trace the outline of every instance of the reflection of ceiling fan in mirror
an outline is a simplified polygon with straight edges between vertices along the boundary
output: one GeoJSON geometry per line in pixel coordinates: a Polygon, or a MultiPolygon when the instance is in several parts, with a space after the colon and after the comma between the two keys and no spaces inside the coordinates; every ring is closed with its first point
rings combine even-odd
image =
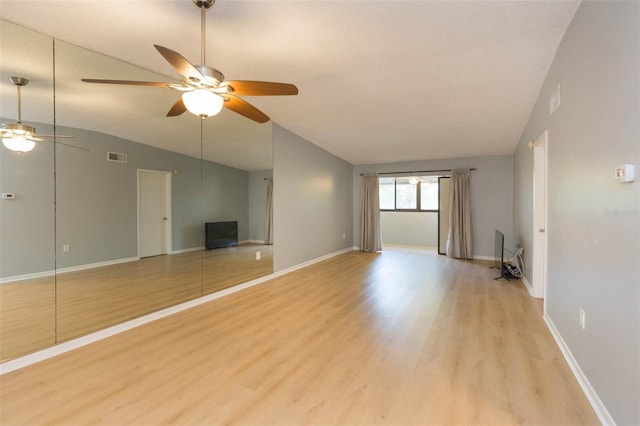
{"type": "Polygon", "coordinates": [[[157,50],[183,77],[180,84],[140,81],[93,79],[81,79],[85,82],[115,84],[166,87],[184,92],[167,113],[167,116],[178,116],[187,110],[203,119],[218,114],[223,106],[241,115],[260,123],[268,122],[270,117],[236,95],[258,96],[297,95],[299,91],[294,84],[257,81],[225,81],[224,76],[220,71],[205,65],[205,11],[212,6],[215,0],[192,0],[194,4],[201,9],[201,59],[202,65],[194,66],[180,54],[163,46],[153,45],[157,50]]]}
{"type": "MultiPolygon", "coordinates": [[[[17,87],[17,122],[13,123],[3,123],[0,129],[0,133],[4,146],[9,149],[18,152],[27,152],[32,150],[35,146],[36,142],[45,141],[41,138],[71,138],[74,136],[54,135],[47,135],[37,134],[35,128],[31,126],[22,123],[21,112],[21,88],[27,85],[29,80],[23,77],[12,76],[8,79],[17,87]]],[[[72,145],[67,145],[77,148],[85,150],[85,148],[76,147],[72,145]]]]}

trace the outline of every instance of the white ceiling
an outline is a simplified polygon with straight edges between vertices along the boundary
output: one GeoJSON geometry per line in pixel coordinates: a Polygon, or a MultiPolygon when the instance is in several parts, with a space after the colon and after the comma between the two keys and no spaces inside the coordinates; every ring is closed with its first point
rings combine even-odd
{"type": "MultiPolygon", "coordinates": [[[[512,154],[563,35],[580,1],[263,1],[219,0],[207,13],[206,64],[222,71],[227,78],[289,82],[298,85],[299,96],[245,98],[271,117],[274,122],[353,164],[474,156],[512,154]]],[[[200,13],[190,0],[156,0],[48,1],[2,0],[0,14],[3,18],[63,40],[142,67],[171,79],[178,76],[153,47],[155,43],[177,51],[197,65],[200,60],[200,13]]],[[[133,88],[136,94],[125,96],[128,107],[122,111],[122,98],[113,95],[113,87],[99,99],[103,109],[131,115],[143,112],[166,130],[173,120],[164,117],[176,93],[155,88],[133,88]]],[[[101,129],[108,125],[98,115],[83,117],[83,127],[101,129]]],[[[135,75],[124,76],[94,71],[81,77],[136,79],[135,75]]],[[[120,136],[140,140],[136,126],[129,126],[120,136]]],[[[235,114],[227,111],[223,115],[205,121],[229,121],[238,120],[235,114]]],[[[270,134],[270,127],[255,126],[248,133],[270,134]]],[[[199,130],[196,116],[178,118],[187,121],[199,130]]],[[[239,146],[236,139],[235,155],[240,158],[247,145],[239,146]]],[[[165,144],[176,144],[175,138],[166,138],[165,144]]],[[[116,93],[126,86],[115,86],[116,93]]]]}

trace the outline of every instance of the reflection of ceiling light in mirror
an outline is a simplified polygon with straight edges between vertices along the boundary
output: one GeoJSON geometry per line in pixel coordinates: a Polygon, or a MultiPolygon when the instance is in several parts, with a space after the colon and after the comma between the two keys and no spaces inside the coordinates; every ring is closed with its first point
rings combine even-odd
{"type": "Polygon", "coordinates": [[[23,136],[15,136],[11,137],[3,137],[3,145],[7,148],[14,151],[19,152],[27,152],[32,150],[35,146],[35,141],[30,140],[23,136]]]}
{"type": "Polygon", "coordinates": [[[31,151],[35,146],[35,141],[39,141],[43,140],[36,137],[36,128],[21,123],[21,87],[27,85],[29,80],[23,77],[14,76],[10,76],[9,81],[16,86],[17,92],[17,122],[13,123],[3,123],[0,129],[3,140],[3,145],[9,149],[18,152],[24,152],[31,151]]]}
{"type": "Polygon", "coordinates": [[[3,145],[9,149],[18,152],[24,152],[31,151],[35,146],[35,141],[41,139],[35,138],[35,128],[18,122],[16,123],[3,123],[1,129],[3,140],[3,145]]]}
{"type": "Polygon", "coordinates": [[[218,114],[221,110],[224,102],[223,98],[206,89],[199,89],[183,93],[182,98],[184,104],[188,111],[203,118],[207,118],[218,114]]]}

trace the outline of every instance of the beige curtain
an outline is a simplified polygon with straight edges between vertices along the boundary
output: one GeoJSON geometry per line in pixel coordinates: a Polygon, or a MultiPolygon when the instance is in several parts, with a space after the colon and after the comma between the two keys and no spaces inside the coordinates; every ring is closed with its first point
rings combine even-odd
{"type": "Polygon", "coordinates": [[[447,255],[454,258],[469,259],[473,259],[472,247],[471,211],[470,200],[469,170],[467,169],[452,170],[451,182],[450,203],[450,217],[446,251],[447,255]]]}
{"type": "Polygon", "coordinates": [[[360,248],[364,251],[376,252],[382,250],[380,231],[379,188],[378,175],[377,174],[364,174],[362,180],[360,226],[360,248]]]}
{"type": "Polygon", "coordinates": [[[273,183],[272,179],[267,179],[267,198],[266,203],[265,226],[265,243],[269,245],[273,244],[273,199],[273,183]]]}

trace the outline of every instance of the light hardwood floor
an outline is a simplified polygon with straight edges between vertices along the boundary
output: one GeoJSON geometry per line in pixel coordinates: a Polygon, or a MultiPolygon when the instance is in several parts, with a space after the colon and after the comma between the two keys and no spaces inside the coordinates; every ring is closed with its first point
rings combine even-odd
{"type": "Polygon", "coordinates": [[[428,252],[409,250],[390,250],[380,254],[350,252],[63,355],[1,377],[0,424],[66,424],[157,425],[161,424],[332,425],[522,424],[541,425],[595,424],[599,423],[541,318],[541,303],[530,298],[520,282],[493,281],[495,274],[485,263],[454,260],[428,252]]]}
{"type": "Polygon", "coordinates": [[[0,285],[0,359],[8,359],[26,354],[95,331],[189,300],[272,273],[272,246],[253,244],[243,244],[237,247],[150,257],[136,261],[58,274],[54,277],[39,278],[0,285]],[[254,253],[259,250],[262,256],[258,262],[254,253]]]}

